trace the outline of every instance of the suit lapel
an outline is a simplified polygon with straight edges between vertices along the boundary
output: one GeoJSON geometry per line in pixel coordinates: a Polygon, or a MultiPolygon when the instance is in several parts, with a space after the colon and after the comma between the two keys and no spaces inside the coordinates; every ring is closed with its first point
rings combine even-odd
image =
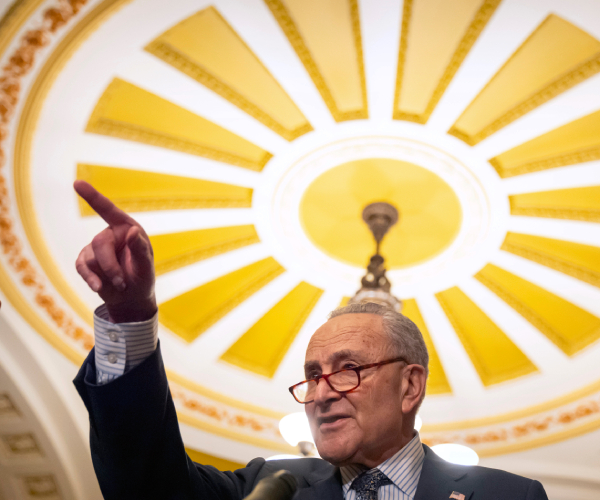
{"type": "Polygon", "coordinates": [[[342,488],[340,472],[338,468],[334,468],[333,471],[326,475],[320,474],[314,474],[306,478],[306,479],[310,486],[300,489],[294,498],[294,500],[314,500],[318,499],[323,500],[343,500],[342,488]]]}
{"type": "Polygon", "coordinates": [[[425,458],[414,500],[448,500],[453,491],[464,495],[465,500],[469,500],[473,492],[472,488],[468,488],[463,480],[468,475],[468,468],[451,464],[438,457],[429,447],[423,444],[425,452],[425,458]]]}

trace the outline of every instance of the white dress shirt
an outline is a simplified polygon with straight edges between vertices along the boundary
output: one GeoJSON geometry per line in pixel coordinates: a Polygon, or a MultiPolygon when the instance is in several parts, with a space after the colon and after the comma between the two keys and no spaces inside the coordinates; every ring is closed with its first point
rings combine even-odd
{"type": "MultiPolygon", "coordinates": [[[[378,491],[378,500],[413,500],[421,473],[425,455],[418,432],[410,442],[394,455],[376,467],[391,480],[392,484],[382,485],[378,491]]],[[[344,500],[356,500],[356,491],[350,488],[353,481],[358,475],[368,469],[358,466],[340,467],[343,486],[344,500]]]]}
{"type": "Polygon", "coordinates": [[[154,352],[157,346],[158,334],[158,325],[157,314],[149,320],[141,322],[125,323],[113,323],[108,320],[108,312],[103,304],[94,312],[95,355],[97,382],[100,385],[108,383],[141,363],[154,352]]]}

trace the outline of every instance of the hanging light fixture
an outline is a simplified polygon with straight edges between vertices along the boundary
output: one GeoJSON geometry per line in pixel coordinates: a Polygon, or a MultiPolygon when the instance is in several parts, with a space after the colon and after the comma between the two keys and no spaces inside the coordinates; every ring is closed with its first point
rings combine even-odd
{"type": "Polygon", "coordinates": [[[380,253],[381,241],[392,226],[398,222],[399,218],[398,210],[393,205],[383,202],[376,202],[368,205],[364,208],[362,216],[372,233],[376,243],[376,250],[367,267],[367,272],[361,280],[361,287],[349,303],[361,303],[372,302],[386,306],[400,312],[402,307],[402,302],[391,294],[391,284],[386,276],[385,259],[380,253]]]}
{"type": "Polygon", "coordinates": [[[308,421],[305,412],[296,412],[287,415],[280,420],[279,425],[280,432],[283,438],[292,446],[298,448],[301,457],[313,457],[318,456],[308,421]]]}

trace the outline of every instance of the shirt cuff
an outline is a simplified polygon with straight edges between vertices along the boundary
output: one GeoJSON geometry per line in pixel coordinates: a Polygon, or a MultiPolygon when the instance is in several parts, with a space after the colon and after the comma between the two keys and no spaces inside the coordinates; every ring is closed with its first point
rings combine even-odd
{"type": "Polygon", "coordinates": [[[97,384],[104,384],[117,378],[141,363],[156,350],[158,336],[158,325],[157,314],[147,321],[127,323],[113,323],[108,320],[109,316],[106,306],[102,305],[96,309],[94,314],[95,358],[97,377],[97,384]]]}

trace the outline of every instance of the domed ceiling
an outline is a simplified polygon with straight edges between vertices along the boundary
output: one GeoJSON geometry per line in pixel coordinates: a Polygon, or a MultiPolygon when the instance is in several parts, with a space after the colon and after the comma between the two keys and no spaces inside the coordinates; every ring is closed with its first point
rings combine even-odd
{"type": "Polygon", "coordinates": [[[360,214],[365,205],[379,200],[395,204],[401,217],[382,244],[394,292],[404,303],[403,312],[421,327],[431,354],[428,395],[421,410],[424,441],[466,443],[484,456],[531,448],[600,428],[600,10],[595,0],[404,0],[217,0],[21,2],[4,27],[0,105],[3,163],[0,211],[0,285],[14,310],[66,358],[79,364],[93,344],[92,311],[100,303],[75,272],[74,258],[104,224],[71,190],[74,179],[87,180],[146,227],[155,251],[161,342],[180,421],[207,432],[276,452],[289,450],[276,428],[281,415],[301,410],[286,388],[303,379],[302,362],[309,337],[331,311],[355,293],[374,245],[360,214]]]}

